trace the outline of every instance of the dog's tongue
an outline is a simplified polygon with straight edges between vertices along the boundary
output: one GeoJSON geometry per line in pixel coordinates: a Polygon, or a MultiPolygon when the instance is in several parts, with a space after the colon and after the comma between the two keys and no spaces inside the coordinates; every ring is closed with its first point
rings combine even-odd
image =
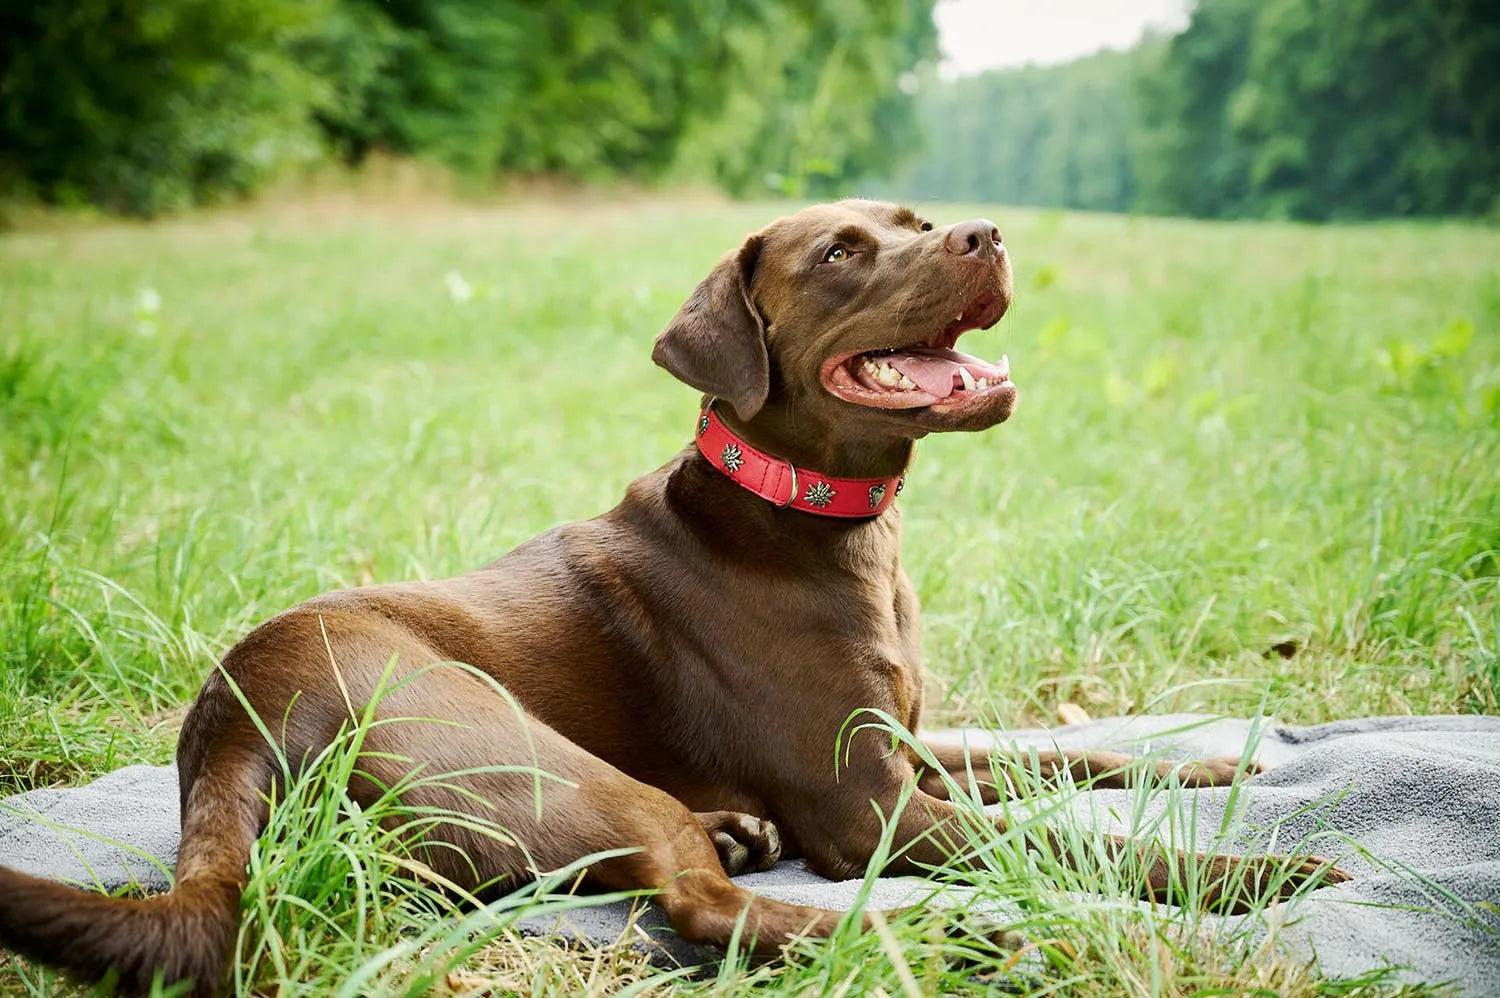
{"type": "Polygon", "coordinates": [[[946,398],[954,391],[954,379],[959,376],[959,364],[955,361],[939,355],[922,353],[903,355],[892,359],[892,366],[906,375],[924,391],[939,398],[946,398]]]}

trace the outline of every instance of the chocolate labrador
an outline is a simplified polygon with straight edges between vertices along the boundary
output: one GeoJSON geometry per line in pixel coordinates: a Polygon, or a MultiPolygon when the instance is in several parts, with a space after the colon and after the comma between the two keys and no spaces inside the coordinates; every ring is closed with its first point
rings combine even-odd
{"type": "MultiPolygon", "coordinates": [[[[906,208],[863,200],[805,209],[754,234],[715,266],[655,342],[654,360],[705,397],[689,445],[662,467],[631,484],[613,511],[545,533],[474,573],[443,581],[370,586],[318,596],[260,625],[229,651],[196,698],[179,738],[182,838],[173,891],[146,899],[103,897],[0,868],[0,942],[17,951],[95,978],[112,971],[126,990],[145,990],[156,972],[206,994],[218,989],[234,935],[248,858],[288,759],[294,771],[376,701],[352,797],[363,802],[416,773],[451,775],[412,783],[402,803],[473,816],[429,828],[426,861],[464,888],[499,890],[601,850],[636,849],[591,866],[587,878],[599,888],[648,890],[687,940],[725,945],[741,919],[757,953],[772,954],[796,934],[827,935],[839,916],[751,895],[726,875],[797,855],[830,879],[862,875],[882,836],[882,816],[895,820],[893,875],[964,863],[962,817],[916,751],[892,750],[891,736],[845,723],[872,708],[916,732],[924,699],[916,595],[900,564],[900,512],[894,507],[917,440],[931,432],[985,430],[1010,417],[1018,399],[1005,357],[992,364],[954,349],[963,332],[996,324],[1012,299],[1011,267],[998,229],[982,218],[938,228],[906,208]],[[510,837],[482,834],[478,822],[504,827],[510,837]],[[562,779],[534,782],[532,766],[562,779]]],[[[1213,901],[1292,891],[1309,878],[1346,879],[1322,860],[1186,855],[1110,839],[1107,854],[1138,850],[1149,871],[1142,892],[1166,900],[1195,863],[1213,901]]],[[[1118,784],[1140,773],[1125,756],[1044,754],[1031,762],[1118,784]]],[[[998,795],[1006,779],[958,751],[934,749],[938,761],[998,795]]],[[[1193,786],[1228,782],[1236,765],[1223,760],[1181,766],[1179,776],[1193,786]]]]}

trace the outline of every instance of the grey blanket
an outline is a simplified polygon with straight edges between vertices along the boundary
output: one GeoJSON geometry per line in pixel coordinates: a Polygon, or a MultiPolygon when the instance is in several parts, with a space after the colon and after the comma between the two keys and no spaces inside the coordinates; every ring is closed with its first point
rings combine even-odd
{"type": "MultiPolygon", "coordinates": [[[[1317,958],[1324,974],[1338,978],[1399,966],[1398,979],[1427,983],[1454,982],[1467,995],[1500,995],[1500,717],[1463,716],[1378,718],[1301,727],[1184,715],[1110,719],[1048,730],[945,733],[970,744],[1113,749],[1180,759],[1236,754],[1254,736],[1258,761],[1267,768],[1242,790],[1237,819],[1246,848],[1263,846],[1254,830],[1275,828],[1275,850],[1294,853],[1308,839],[1307,851],[1335,857],[1356,878],[1349,884],[1318,890],[1301,900],[1279,936],[1295,958],[1317,958]]],[[[0,863],[48,877],[111,888],[129,884],[165,889],[179,838],[176,773],[172,767],[130,766],[80,788],[32,791],[0,802],[0,863]]],[[[793,861],[739,880],[752,890],[787,901],[834,909],[851,906],[860,884],[824,881],[793,861]]],[[[613,942],[625,932],[631,909],[622,903],[571,911],[563,924],[537,919],[522,928],[613,942]]],[[[1107,831],[1125,831],[1117,816],[1132,814],[1134,791],[1097,790],[1080,794],[1068,804],[1081,818],[1107,831]]],[[[1173,816],[1173,823],[1194,822],[1208,843],[1223,820],[1230,792],[1219,788],[1187,792],[1191,814],[1173,816]]],[[[918,881],[893,878],[877,881],[869,905],[889,908],[928,897],[932,889],[918,881]]],[[[653,908],[638,917],[635,924],[678,960],[699,962],[712,957],[673,938],[653,908]]],[[[1145,803],[1147,813],[1167,807],[1164,794],[1145,803]]]]}

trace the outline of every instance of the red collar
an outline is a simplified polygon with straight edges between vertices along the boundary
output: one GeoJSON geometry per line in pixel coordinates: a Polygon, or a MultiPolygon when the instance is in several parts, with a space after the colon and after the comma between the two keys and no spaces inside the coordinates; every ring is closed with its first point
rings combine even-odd
{"type": "Polygon", "coordinates": [[[713,466],[741,486],[778,506],[831,517],[866,518],[876,516],[892,505],[904,486],[904,475],[888,478],[836,478],[796,467],[789,462],[769,455],[755,448],[732,432],[715,413],[711,399],[700,413],[696,435],[697,448],[713,466]]]}

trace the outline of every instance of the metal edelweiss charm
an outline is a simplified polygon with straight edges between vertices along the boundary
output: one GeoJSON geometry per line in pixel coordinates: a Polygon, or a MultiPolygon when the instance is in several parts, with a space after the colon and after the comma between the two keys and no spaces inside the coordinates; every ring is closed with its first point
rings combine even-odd
{"type": "Polygon", "coordinates": [[[870,487],[868,496],[870,508],[874,509],[879,506],[885,495],[887,490],[885,484],[875,485],[870,487]]]}
{"type": "Polygon", "coordinates": [[[732,443],[726,445],[721,454],[721,459],[726,469],[731,473],[737,472],[742,465],[742,453],[738,447],[732,443]]]}
{"type": "Polygon", "coordinates": [[[898,479],[895,496],[899,496],[904,488],[905,480],[904,475],[898,479]]]}
{"type": "Polygon", "coordinates": [[[803,497],[804,501],[820,508],[828,505],[837,493],[825,482],[816,482],[808,486],[807,490],[803,497]]]}
{"type": "Polygon", "coordinates": [[[700,417],[698,424],[698,435],[700,436],[708,430],[710,424],[709,417],[705,411],[700,417]]]}

